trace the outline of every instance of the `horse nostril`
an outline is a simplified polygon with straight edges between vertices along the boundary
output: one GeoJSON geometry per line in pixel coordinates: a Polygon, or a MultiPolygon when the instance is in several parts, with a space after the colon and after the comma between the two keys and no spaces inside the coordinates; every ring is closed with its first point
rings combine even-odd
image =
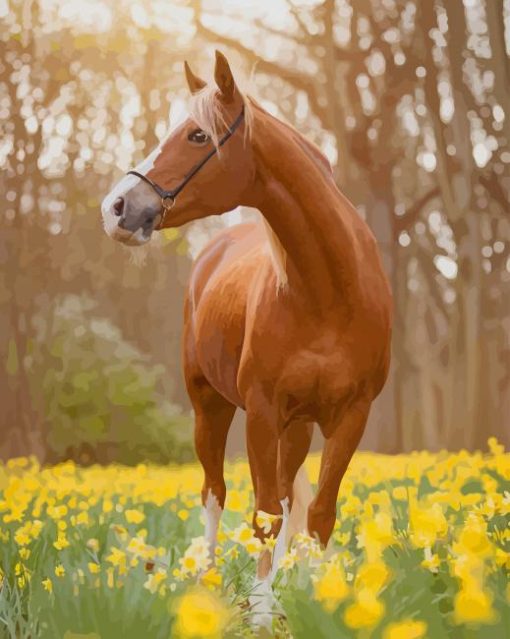
{"type": "Polygon", "coordinates": [[[144,221],[143,227],[144,231],[148,231],[152,230],[154,221],[155,219],[155,215],[151,214],[149,214],[146,218],[145,223],[144,221]]]}
{"type": "Polygon", "coordinates": [[[122,215],[124,206],[124,200],[121,196],[114,202],[113,206],[114,214],[119,217],[122,215]]]}

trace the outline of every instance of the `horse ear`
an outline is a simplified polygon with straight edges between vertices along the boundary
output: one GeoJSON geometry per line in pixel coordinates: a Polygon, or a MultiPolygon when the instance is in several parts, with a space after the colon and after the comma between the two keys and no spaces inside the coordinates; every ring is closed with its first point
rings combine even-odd
{"type": "Polygon", "coordinates": [[[187,82],[191,93],[194,94],[196,93],[205,87],[207,83],[202,79],[194,74],[191,69],[187,61],[185,61],[184,64],[185,73],[187,82]]]}
{"type": "Polygon", "coordinates": [[[232,101],[236,86],[229,64],[225,56],[219,51],[217,49],[215,53],[216,57],[215,70],[214,74],[215,80],[223,98],[227,102],[232,101]]]}

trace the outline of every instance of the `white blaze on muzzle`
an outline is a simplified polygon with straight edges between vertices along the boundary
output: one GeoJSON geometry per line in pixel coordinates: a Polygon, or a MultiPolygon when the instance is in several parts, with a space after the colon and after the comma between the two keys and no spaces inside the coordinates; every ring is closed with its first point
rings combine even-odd
{"type": "MultiPolygon", "coordinates": [[[[128,174],[123,176],[102,201],[101,209],[105,230],[109,236],[113,237],[118,227],[119,218],[115,214],[113,205],[120,197],[125,199],[129,192],[141,182],[141,179],[132,174],[128,174]]],[[[145,174],[151,171],[154,167],[156,160],[161,153],[163,146],[176,128],[184,121],[185,117],[182,113],[178,113],[179,117],[170,131],[161,141],[155,149],[135,167],[135,171],[145,174]]]]}
{"type": "Polygon", "coordinates": [[[105,229],[108,235],[112,236],[117,228],[119,220],[118,216],[114,212],[113,205],[120,197],[125,198],[126,194],[133,188],[140,183],[140,179],[132,175],[126,175],[118,182],[103,200],[101,207],[102,216],[105,229]]]}

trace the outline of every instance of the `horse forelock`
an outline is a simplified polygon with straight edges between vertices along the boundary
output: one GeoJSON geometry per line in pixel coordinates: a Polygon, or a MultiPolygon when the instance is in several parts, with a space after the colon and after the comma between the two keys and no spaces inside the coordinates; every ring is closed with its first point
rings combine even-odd
{"type": "MultiPolygon", "coordinates": [[[[213,85],[207,85],[191,97],[190,110],[190,115],[196,123],[211,139],[214,145],[218,146],[219,141],[226,129],[233,125],[225,116],[224,110],[220,100],[218,98],[218,89],[213,85]]],[[[252,118],[250,105],[248,101],[244,99],[245,139],[249,139],[252,118]]]]}
{"type": "Polygon", "coordinates": [[[211,139],[214,145],[218,146],[221,129],[228,126],[224,114],[217,96],[218,91],[216,87],[207,85],[192,96],[190,106],[190,115],[196,123],[211,139]]]}

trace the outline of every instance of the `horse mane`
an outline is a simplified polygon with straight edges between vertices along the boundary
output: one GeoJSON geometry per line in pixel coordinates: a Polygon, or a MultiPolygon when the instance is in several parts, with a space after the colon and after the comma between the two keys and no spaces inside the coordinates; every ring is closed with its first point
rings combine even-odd
{"type": "Polygon", "coordinates": [[[267,239],[271,258],[275,272],[276,280],[277,290],[285,289],[288,283],[288,277],[286,267],[287,253],[280,241],[278,237],[264,217],[262,217],[263,224],[267,239]]]}
{"type": "MultiPolygon", "coordinates": [[[[217,98],[218,90],[214,85],[207,85],[191,97],[190,115],[201,129],[209,136],[220,154],[222,150],[217,146],[224,131],[230,124],[226,119],[220,102],[217,98]]],[[[253,113],[253,108],[258,107],[278,122],[282,126],[289,130],[297,143],[306,154],[314,161],[325,177],[332,178],[333,174],[330,163],[317,146],[308,140],[289,124],[273,117],[262,108],[253,97],[249,96],[244,100],[245,128],[245,141],[250,139],[252,133],[253,113]]],[[[285,288],[288,282],[288,277],[286,269],[287,253],[278,237],[266,220],[262,218],[271,258],[276,276],[277,290],[285,288]]]]}

